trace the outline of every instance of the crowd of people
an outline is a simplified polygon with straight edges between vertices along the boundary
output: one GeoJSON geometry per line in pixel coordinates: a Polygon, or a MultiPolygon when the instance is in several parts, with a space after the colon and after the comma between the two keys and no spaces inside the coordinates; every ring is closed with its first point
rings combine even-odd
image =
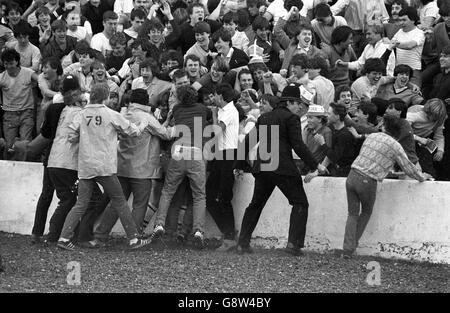
{"type": "Polygon", "coordinates": [[[342,255],[351,258],[370,218],[375,201],[377,183],[385,178],[449,180],[450,176],[450,138],[447,111],[450,95],[450,0],[440,0],[161,0],[40,0],[26,1],[0,0],[0,42],[2,70],[0,80],[2,99],[0,141],[1,159],[44,162],[43,190],[37,204],[32,237],[32,243],[45,242],[69,250],[79,247],[103,247],[116,221],[120,219],[132,249],[141,248],[160,237],[185,243],[191,236],[197,248],[205,247],[205,216],[208,211],[224,237],[218,251],[237,249],[240,253],[251,253],[250,240],[262,210],[276,186],[280,189],[292,206],[286,251],[297,256],[303,252],[308,214],[308,203],[301,176],[306,184],[319,175],[347,177],[348,216],[342,255]],[[244,172],[252,172],[255,178],[253,198],[245,212],[238,239],[232,202],[234,181],[244,172]],[[43,237],[49,208],[55,191],[60,201],[49,222],[49,233],[43,237]],[[154,229],[149,237],[144,235],[151,214],[156,214],[154,229]],[[131,208],[127,205],[131,194],[133,198],[131,208]]]}

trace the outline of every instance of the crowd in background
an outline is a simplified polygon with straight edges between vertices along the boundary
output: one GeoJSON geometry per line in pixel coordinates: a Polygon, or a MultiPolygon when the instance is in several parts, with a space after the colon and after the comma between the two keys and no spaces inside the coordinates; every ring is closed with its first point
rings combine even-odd
{"type": "MultiPolygon", "coordinates": [[[[347,177],[366,137],[383,131],[387,115],[401,119],[398,141],[414,167],[438,180],[450,179],[450,138],[447,111],[450,95],[450,1],[446,0],[244,0],[51,0],[15,1],[0,0],[1,98],[0,159],[44,162],[43,190],[37,206],[33,235],[34,243],[42,239],[51,200],[55,190],[60,202],[51,220],[47,242],[63,242],[71,250],[73,240],[93,248],[107,237],[119,217],[134,248],[145,245],[145,239],[140,239],[151,212],[157,213],[154,235],[171,237],[183,242],[192,232],[202,245],[205,209],[210,213],[223,235],[222,250],[229,250],[236,236],[232,203],[234,180],[243,171],[251,171],[250,162],[236,162],[236,152],[263,115],[274,110],[283,102],[295,102],[298,106],[290,111],[300,118],[301,128],[297,135],[310,151],[314,161],[307,162],[292,152],[298,172],[309,180],[318,175],[347,177]],[[81,108],[92,111],[92,115],[80,114],[92,125],[101,126],[106,120],[114,126],[98,140],[93,133],[86,149],[83,137],[90,133],[78,122],[81,108]],[[214,142],[216,157],[208,162],[179,163],[173,156],[203,154],[206,142],[214,142]],[[201,139],[174,134],[177,125],[184,125],[195,133],[194,116],[200,119],[201,139]],[[99,177],[116,174],[120,184],[99,181],[99,177]],[[203,131],[208,124],[220,129],[205,137],[203,131]],[[131,193],[133,197],[132,211],[124,203],[131,193]],[[79,151],[70,146],[79,137],[79,151]],[[104,192],[92,184],[88,180],[100,183],[104,192]],[[311,164],[318,165],[326,170],[315,171],[311,164]],[[109,111],[94,107],[102,102],[109,111]],[[92,227],[101,215],[99,227],[92,227]]],[[[387,177],[408,179],[401,163],[387,177]]]]}

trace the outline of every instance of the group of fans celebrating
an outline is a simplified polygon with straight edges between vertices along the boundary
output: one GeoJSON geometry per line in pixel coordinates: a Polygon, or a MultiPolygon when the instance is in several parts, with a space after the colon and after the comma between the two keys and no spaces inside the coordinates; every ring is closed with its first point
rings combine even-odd
{"type": "Polygon", "coordinates": [[[205,247],[205,217],[208,210],[223,236],[218,252],[236,249],[240,253],[251,253],[250,240],[261,213],[275,187],[279,188],[292,206],[286,252],[296,256],[303,255],[309,204],[302,185],[321,175],[347,178],[348,217],[341,255],[348,259],[355,251],[374,208],[377,184],[387,177],[423,181],[430,179],[447,180],[450,176],[449,140],[446,101],[450,96],[450,0],[273,0],[66,0],[0,1],[0,25],[2,116],[0,147],[3,160],[44,161],[43,188],[37,205],[32,237],[32,243],[46,242],[71,251],[78,246],[93,248],[104,246],[115,223],[120,219],[132,249],[139,249],[160,237],[184,243],[192,239],[198,248],[205,247]],[[255,176],[253,197],[244,215],[238,238],[232,201],[235,178],[249,171],[255,176]],[[60,201],[49,222],[49,234],[43,235],[54,191],[60,201]],[[149,218],[153,212],[156,216],[152,235],[144,235],[149,218]],[[133,195],[131,210],[127,203],[133,195]]]}

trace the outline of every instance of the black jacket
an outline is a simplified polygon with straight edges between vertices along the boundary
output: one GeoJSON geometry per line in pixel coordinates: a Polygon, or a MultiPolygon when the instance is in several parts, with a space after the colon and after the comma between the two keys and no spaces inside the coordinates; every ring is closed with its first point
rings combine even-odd
{"type": "Polygon", "coordinates": [[[247,149],[255,145],[255,141],[252,137],[256,132],[258,140],[259,144],[257,159],[254,163],[252,170],[253,173],[258,173],[262,171],[270,171],[280,175],[293,176],[301,175],[300,174],[294,162],[292,154],[292,150],[308,165],[310,169],[316,169],[318,164],[314,159],[311,153],[302,140],[300,118],[291,112],[285,107],[278,107],[271,112],[261,115],[258,119],[256,125],[246,138],[246,145],[247,149]],[[270,147],[273,142],[274,147],[270,147]]]}
{"type": "Polygon", "coordinates": [[[233,69],[248,65],[249,59],[249,58],[245,52],[244,51],[233,47],[233,52],[230,59],[229,64],[230,70],[233,69]]]}

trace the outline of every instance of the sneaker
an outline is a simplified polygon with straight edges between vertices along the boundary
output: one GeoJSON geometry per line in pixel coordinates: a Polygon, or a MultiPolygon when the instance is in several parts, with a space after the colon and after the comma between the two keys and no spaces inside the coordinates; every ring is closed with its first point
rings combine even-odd
{"type": "Polygon", "coordinates": [[[237,248],[237,253],[241,255],[246,254],[252,254],[254,253],[253,249],[249,246],[244,246],[238,245],[237,248]]]}
{"type": "Polygon", "coordinates": [[[138,238],[134,239],[137,241],[133,242],[132,243],[133,239],[131,241],[130,239],[129,248],[134,250],[137,249],[141,248],[151,243],[151,240],[149,239],[136,239],[138,238]]]}
{"type": "Polygon", "coordinates": [[[33,245],[41,243],[42,238],[43,237],[38,235],[32,234],[31,237],[30,244],[33,245]]]}
{"type": "Polygon", "coordinates": [[[155,226],[154,230],[151,236],[151,240],[161,237],[165,232],[164,227],[162,225],[158,225],[156,226],[155,226]]]}
{"type": "Polygon", "coordinates": [[[79,243],[80,246],[84,248],[89,248],[93,249],[97,248],[101,248],[106,246],[107,245],[98,239],[94,239],[94,240],[79,243]]]}
{"type": "Polygon", "coordinates": [[[57,247],[59,247],[59,248],[71,251],[74,251],[75,249],[75,245],[70,241],[65,241],[67,242],[62,241],[58,241],[57,243],[57,247]]]}
{"type": "Polygon", "coordinates": [[[202,232],[200,231],[196,231],[194,235],[194,246],[199,249],[203,249],[205,247],[204,240],[204,236],[202,232]]]}
{"type": "Polygon", "coordinates": [[[236,247],[236,242],[233,240],[224,239],[220,247],[217,248],[216,251],[221,252],[226,252],[231,250],[232,249],[236,247]]]}

